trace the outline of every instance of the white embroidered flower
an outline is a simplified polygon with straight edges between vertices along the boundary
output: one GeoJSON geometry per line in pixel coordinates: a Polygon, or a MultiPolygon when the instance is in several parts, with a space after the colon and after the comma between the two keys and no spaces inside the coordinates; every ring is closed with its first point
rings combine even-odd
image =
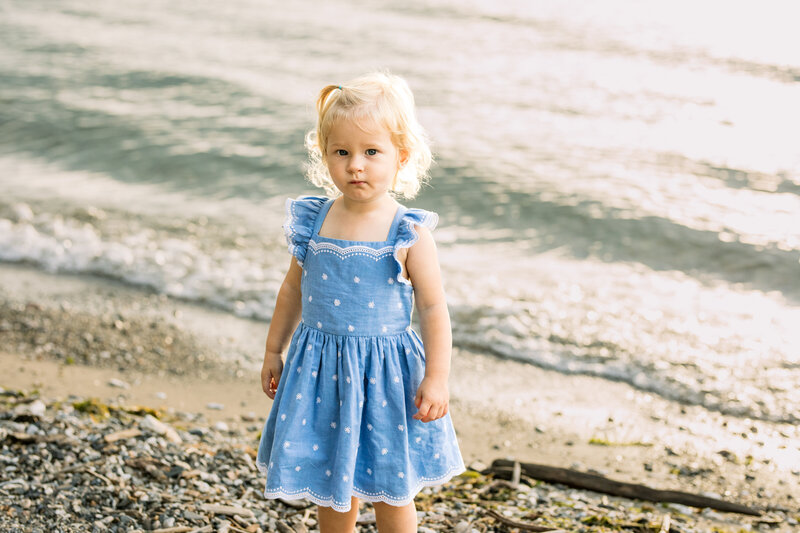
{"type": "Polygon", "coordinates": [[[297,373],[300,373],[302,369],[302,367],[298,367],[297,369],[297,373]]]}
{"type": "Polygon", "coordinates": [[[402,432],[404,430],[404,426],[402,425],[398,425],[398,430],[402,432]]]}
{"type": "Polygon", "coordinates": [[[393,379],[393,380],[395,383],[399,383],[400,382],[400,378],[397,376],[396,375],[393,379]]]}
{"type": "Polygon", "coordinates": [[[434,458],[437,459],[439,459],[440,455],[441,454],[437,453],[435,455],[434,453],[434,458]]]}
{"type": "Polygon", "coordinates": [[[345,475],[342,476],[343,481],[347,482],[349,480],[349,476],[345,475]]]}
{"type": "Polygon", "coordinates": [[[387,448],[383,448],[381,451],[382,456],[383,455],[386,455],[388,453],[388,449],[387,448]]]}
{"type": "Polygon", "coordinates": [[[388,278],[388,284],[390,284],[390,285],[394,283],[394,279],[392,278],[388,278]]]}
{"type": "Polygon", "coordinates": [[[337,352],[337,357],[341,357],[341,352],[337,352]]]}
{"type": "Polygon", "coordinates": [[[269,468],[272,468],[274,464],[274,462],[272,461],[270,461],[269,466],[269,468]]]}
{"type": "Polygon", "coordinates": [[[332,474],[333,473],[329,470],[326,470],[326,476],[330,477],[332,474]]]}
{"type": "Polygon", "coordinates": [[[421,441],[421,437],[416,437],[415,440],[416,443],[420,443],[421,441]]]}
{"type": "Polygon", "coordinates": [[[318,321],[317,324],[317,328],[321,328],[322,327],[322,323],[318,321]]]}
{"type": "Polygon", "coordinates": [[[301,469],[301,467],[300,466],[296,466],[295,469],[295,470],[299,472],[301,469]]]}
{"type": "Polygon", "coordinates": [[[357,276],[356,275],[353,279],[353,280],[355,283],[359,283],[360,282],[360,278],[357,276]]]}
{"type": "Polygon", "coordinates": [[[301,393],[297,393],[296,395],[296,399],[298,400],[302,399],[302,395],[301,393]]]}
{"type": "Polygon", "coordinates": [[[397,305],[398,308],[402,309],[403,305],[402,302],[398,302],[397,305]]]}
{"type": "Polygon", "coordinates": [[[371,384],[376,384],[376,378],[372,377],[368,379],[371,384]]]}
{"type": "Polygon", "coordinates": [[[306,350],[311,350],[312,348],[312,344],[308,344],[306,350]]]}
{"type": "Polygon", "coordinates": [[[304,418],[302,421],[302,425],[306,425],[307,420],[304,418]]]}
{"type": "Polygon", "coordinates": [[[348,325],[348,331],[352,332],[355,329],[353,325],[348,325]]]}
{"type": "Polygon", "coordinates": [[[312,371],[312,377],[315,378],[317,377],[317,371],[312,371]]]}
{"type": "Polygon", "coordinates": [[[325,280],[327,280],[328,277],[326,273],[323,273],[322,275],[322,279],[325,280]]]}
{"type": "Polygon", "coordinates": [[[313,450],[316,451],[320,448],[319,447],[318,444],[314,444],[312,447],[313,450]]]}
{"type": "Polygon", "coordinates": [[[334,301],[334,305],[337,306],[339,306],[341,302],[340,301],[339,299],[335,299],[334,301]]]}
{"type": "Polygon", "coordinates": [[[348,384],[351,383],[351,379],[350,376],[346,376],[346,381],[348,384]]]}
{"type": "Polygon", "coordinates": [[[338,375],[333,373],[332,378],[334,381],[338,381],[338,375]]]}
{"type": "Polygon", "coordinates": [[[382,407],[386,407],[387,403],[387,402],[385,399],[382,403],[382,407]]]}
{"type": "Polygon", "coordinates": [[[313,299],[311,295],[308,296],[308,301],[311,302],[312,300],[313,299]]]}
{"type": "Polygon", "coordinates": [[[382,332],[385,333],[389,330],[388,329],[386,325],[382,326],[382,332]]]}
{"type": "Polygon", "coordinates": [[[332,423],[331,421],[330,427],[333,429],[335,429],[337,426],[336,422],[334,420],[332,423]]]}
{"type": "Polygon", "coordinates": [[[370,431],[374,430],[372,425],[368,423],[367,425],[367,429],[370,431]]]}
{"type": "Polygon", "coordinates": [[[319,397],[317,397],[316,402],[317,404],[321,403],[321,398],[319,397]]]}
{"type": "Polygon", "coordinates": [[[283,446],[284,446],[285,449],[288,449],[290,447],[290,443],[289,441],[285,441],[283,446]]]}
{"type": "Polygon", "coordinates": [[[374,301],[370,301],[368,305],[369,308],[374,308],[375,306],[374,301]]]}
{"type": "Polygon", "coordinates": [[[368,475],[372,475],[372,470],[369,468],[367,468],[366,471],[368,475]]]}
{"type": "Polygon", "coordinates": [[[304,269],[303,272],[304,276],[307,276],[307,270],[304,269]]]}
{"type": "Polygon", "coordinates": [[[351,428],[348,426],[347,425],[344,429],[345,433],[346,433],[350,434],[351,432],[351,428]]]}
{"type": "Polygon", "coordinates": [[[398,477],[402,479],[403,477],[404,479],[404,473],[402,472],[398,472],[398,477]]]}
{"type": "Polygon", "coordinates": [[[286,418],[286,414],[282,414],[281,416],[281,420],[285,420],[286,418]]]}

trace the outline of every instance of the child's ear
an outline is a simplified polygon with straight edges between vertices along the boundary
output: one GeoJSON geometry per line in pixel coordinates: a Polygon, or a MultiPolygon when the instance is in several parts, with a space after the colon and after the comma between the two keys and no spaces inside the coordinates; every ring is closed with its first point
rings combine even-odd
{"type": "Polygon", "coordinates": [[[410,155],[408,151],[408,150],[401,149],[399,153],[399,167],[402,168],[408,163],[409,155],[410,155]]]}

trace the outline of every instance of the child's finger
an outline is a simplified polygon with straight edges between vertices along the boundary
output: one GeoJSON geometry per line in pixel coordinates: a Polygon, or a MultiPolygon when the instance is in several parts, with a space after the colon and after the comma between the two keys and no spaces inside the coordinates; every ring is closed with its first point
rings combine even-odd
{"type": "Polygon", "coordinates": [[[421,404],[422,398],[422,397],[421,393],[419,389],[417,389],[414,402],[416,407],[419,409],[421,404]]]}
{"type": "Polygon", "coordinates": [[[412,417],[419,420],[421,420],[429,414],[431,407],[430,401],[426,400],[422,400],[422,402],[417,413],[412,417]]]}

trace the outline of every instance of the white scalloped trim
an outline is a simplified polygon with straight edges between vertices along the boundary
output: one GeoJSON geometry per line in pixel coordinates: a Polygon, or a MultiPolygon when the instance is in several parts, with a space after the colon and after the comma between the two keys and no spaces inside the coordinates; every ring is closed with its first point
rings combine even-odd
{"type": "Polygon", "coordinates": [[[427,227],[432,230],[438,223],[439,218],[437,213],[429,211],[424,211],[424,215],[421,221],[417,222],[412,220],[406,221],[405,219],[401,220],[400,224],[407,224],[412,234],[412,239],[405,241],[397,240],[394,247],[393,256],[398,267],[398,273],[396,279],[400,282],[406,285],[412,285],[409,280],[402,276],[402,264],[398,256],[399,250],[403,248],[409,248],[415,244],[419,239],[419,235],[414,226],[419,225],[427,227]]]}
{"type": "Polygon", "coordinates": [[[362,245],[355,245],[342,247],[330,242],[318,242],[313,239],[309,241],[309,248],[316,254],[320,252],[332,252],[343,260],[347,257],[353,255],[361,255],[373,257],[376,261],[382,257],[390,254],[393,250],[393,246],[388,246],[377,249],[362,245]]]}
{"type": "MultiPolygon", "coordinates": [[[[414,489],[410,491],[408,496],[399,498],[393,497],[384,491],[377,493],[369,493],[354,486],[352,490],[354,496],[370,503],[381,502],[396,506],[404,506],[412,502],[419,491],[426,487],[443,484],[453,477],[466,471],[466,467],[462,464],[453,466],[443,475],[435,478],[421,478],[414,489]]],[[[330,507],[339,512],[349,512],[351,507],[351,501],[344,503],[338,502],[332,497],[325,497],[316,493],[308,487],[294,492],[289,492],[280,487],[276,489],[265,490],[263,494],[267,498],[279,498],[288,500],[307,499],[318,505],[330,507]]],[[[268,466],[257,461],[258,470],[266,474],[268,466]]]]}

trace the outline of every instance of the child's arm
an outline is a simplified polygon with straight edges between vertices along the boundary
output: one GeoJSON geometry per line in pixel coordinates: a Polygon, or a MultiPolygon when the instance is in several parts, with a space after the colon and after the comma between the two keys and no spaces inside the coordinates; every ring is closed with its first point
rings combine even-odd
{"type": "Polygon", "coordinates": [[[267,337],[263,366],[261,372],[262,388],[270,399],[274,399],[284,364],[282,354],[290,341],[292,333],[299,323],[302,311],[301,290],[300,286],[301,282],[302,269],[292,256],[290,267],[280,288],[277,298],[267,337]]]}
{"type": "Polygon", "coordinates": [[[426,357],[425,376],[417,391],[415,401],[418,411],[413,418],[427,422],[446,416],[449,409],[449,397],[448,382],[452,345],[452,337],[450,319],[442,283],[435,242],[429,229],[417,226],[419,240],[409,249],[406,262],[409,278],[412,282],[426,357]]]}

